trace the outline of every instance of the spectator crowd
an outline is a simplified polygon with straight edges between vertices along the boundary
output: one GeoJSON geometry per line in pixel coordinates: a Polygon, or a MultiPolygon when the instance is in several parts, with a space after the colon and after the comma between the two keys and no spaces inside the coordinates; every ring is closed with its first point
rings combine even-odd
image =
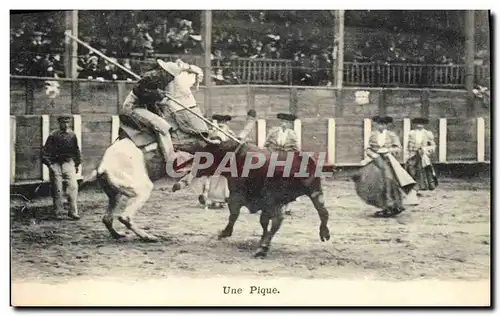
{"type": "MultiPolygon", "coordinates": [[[[320,13],[298,14],[294,11],[226,11],[215,14],[212,41],[212,59],[222,66],[214,68],[212,78],[216,84],[239,83],[238,75],[231,63],[238,58],[261,59],[286,59],[292,61],[293,73],[292,79],[295,84],[329,85],[332,76],[331,71],[337,44],[331,32],[332,17],[328,20],[328,12],[322,18],[320,13]],[[217,18],[221,21],[219,26],[217,18]]],[[[96,35],[95,31],[86,33],[82,26],[80,35],[81,39],[137,73],[140,65],[154,58],[156,54],[199,55],[203,53],[201,30],[195,28],[192,21],[182,17],[164,18],[162,13],[134,24],[119,22],[114,12],[105,23],[107,32],[96,35]]],[[[344,62],[456,64],[465,62],[461,54],[450,53],[450,43],[440,39],[410,35],[395,27],[391,32],[382,32],[365,35],[362,39],[345,46],[344,62]]],[[[54,20],[49,18],[35,26],[23,23],[11,28],[11,74],[47,77],[63,77],[64,73],[62,58],[64,49],[64,33],[54,20]]],[[[79,44],[78,53],[78,77],[85,79],[122,80],[132,79],[129,75],[79,44]]],[[[129,21],[130,17],[123,17],[123,21],[129,21]]]]}

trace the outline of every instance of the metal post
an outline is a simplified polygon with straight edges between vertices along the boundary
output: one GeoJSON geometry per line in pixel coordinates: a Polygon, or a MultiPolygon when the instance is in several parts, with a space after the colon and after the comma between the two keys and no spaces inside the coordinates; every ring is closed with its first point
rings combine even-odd
{"type": "Polygon", "coordinates": [[[211,39],[212,25],[212,10],[204,10],[204,53],[205,75],[204,103],[205,116],[212,116],[211,92],[212,82],[211,73],[212,75],[211,62],[211,45],[212,37],[211,39]]]}
{"type": "Polygon", "coordinates": [[[475,10],[466,10],[465,13],[465,56],[466,68],[465,81],[467,93],[467,116],[472,118],[475,114],[474,97],[473,89],[474,85],[474,67],[475,43],[474,39],[475,31],[474,18],[475,10]]]}

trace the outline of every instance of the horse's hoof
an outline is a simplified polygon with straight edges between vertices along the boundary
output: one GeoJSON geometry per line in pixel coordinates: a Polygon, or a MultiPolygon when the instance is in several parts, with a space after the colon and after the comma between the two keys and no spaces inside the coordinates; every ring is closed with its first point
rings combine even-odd
{"type": "Polygon", "coordinates": [[[75,214],[68,212],[68,217],[72,220],[80,220],[81,217],[77,214],[75,214]]]}
{"type": "Polygon", "coordinates": [[[112,238],[116,240],[122,239],[126,237],[126,234],[119,232],[115,232],[111,234],[112,238]]]}
{"type": "Polygon", "coordinates": [[[128,216],[126,218],[122,216],[119,216],[118,219],[119,222],[123,224],[123,225],[129,229],[131,228],[131,225],[130,220],[128,216]]]}
{"type": "Polygon", "coordinates": [[[149,235],[147,236],[145,236],[141,239],[145,242],[151,243],[155,243],[159,241],[159,238],[155,236],[149,235]]]}

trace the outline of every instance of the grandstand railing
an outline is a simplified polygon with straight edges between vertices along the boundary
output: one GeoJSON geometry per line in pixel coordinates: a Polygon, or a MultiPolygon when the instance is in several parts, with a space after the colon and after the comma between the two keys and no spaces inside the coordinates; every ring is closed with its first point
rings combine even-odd
{"type": "MultiPolygon", "coordinates": [[[[364,63],[354,62],[345,62],[343,71],[344,75],[343,82],[344,86],[385,87],[415,87],[463,89],[465,85],[466,65],[422,64],[368,62],[364,63]]],[[[295,66],[291,60],[281,59],[265,59],[239,58],[224,60],[216,59],[212,60],[212,70],[222,69],[226,75],[234,74],[237,79],[232,84],[262,84],[285,85],[302,85],[300,81],[301,76],[309,73],[319,86],[324,85],[331,81],[332,67],[328,68],[295,66]]],[[[171,54],[156,54],[155,57],[170,61],[180,58],[200,66],[204,64],[203,56],[197,55],[171,54]]],[[[147,70],[154,62],[154,58],[141,60],[142,53],[132,53],[130,62],[134,70],[141,73],[147,70]]],[[[490,78],[490,65],[475,65],[475,82],[487,86],[490,78]]]]}
{"type": "MultiPolygon", "coordinates": [[[[422,64],[403,64],[401,63],[395,64],[361,63],[347,62],[344,65],[344,84],[348,85],[365,86],[410,86],[420,87],[461,88],[465,87],[465,81],[466,65],[460,65],[422,64]]],[[[489,65],[475,65],[475,78],[476,82],[489,78],[489,65]]]]}
{"type": "MultiPolygon", "coordinates": [[[[393,87],[422,87],[445,88],[465,88],[466,65],[422,64],[390,63],[369,63],[345,62],[343,84],[348,86],[393,87]]],[[[308,73],[314,76],[320,73],[326,73],[330,75],[334,70],[329,68],[294,66],[292,60],[278,59],[268,59],[234,58],[227,63],[217,59],[212,60],[212,67],[231,71],[236,73],[240,83],[255,84],[293,84],[294,73],[308,73]]],[[[475,65],[475,79],[477,83],[490,77],[490,65],[475,65]]],[[[186,57],[181,55],[158,54],[155,56],[168,60],[186,57]]],[[[190,56],[195,58],[195,64],[203,65],[203,59],[199,56],[190,56]]],[[[153,61],[139,61],[135,61],[148,67],[153,61]]],[[[141,55],[136,53],[133,57],[138,57],[141,55]]]]}

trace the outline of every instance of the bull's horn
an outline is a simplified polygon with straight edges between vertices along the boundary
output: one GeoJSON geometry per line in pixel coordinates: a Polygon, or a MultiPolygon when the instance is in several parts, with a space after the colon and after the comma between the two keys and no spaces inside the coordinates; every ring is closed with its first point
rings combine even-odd
{"type": "Polygon", "coordinates": [[[245,140],[253,129],[255,125],[256,119],[256,111],[252,109],[248,111],[247,116],[246,123],[244,127],[240,132],[237,137],[242,140],[245,140]]]}

